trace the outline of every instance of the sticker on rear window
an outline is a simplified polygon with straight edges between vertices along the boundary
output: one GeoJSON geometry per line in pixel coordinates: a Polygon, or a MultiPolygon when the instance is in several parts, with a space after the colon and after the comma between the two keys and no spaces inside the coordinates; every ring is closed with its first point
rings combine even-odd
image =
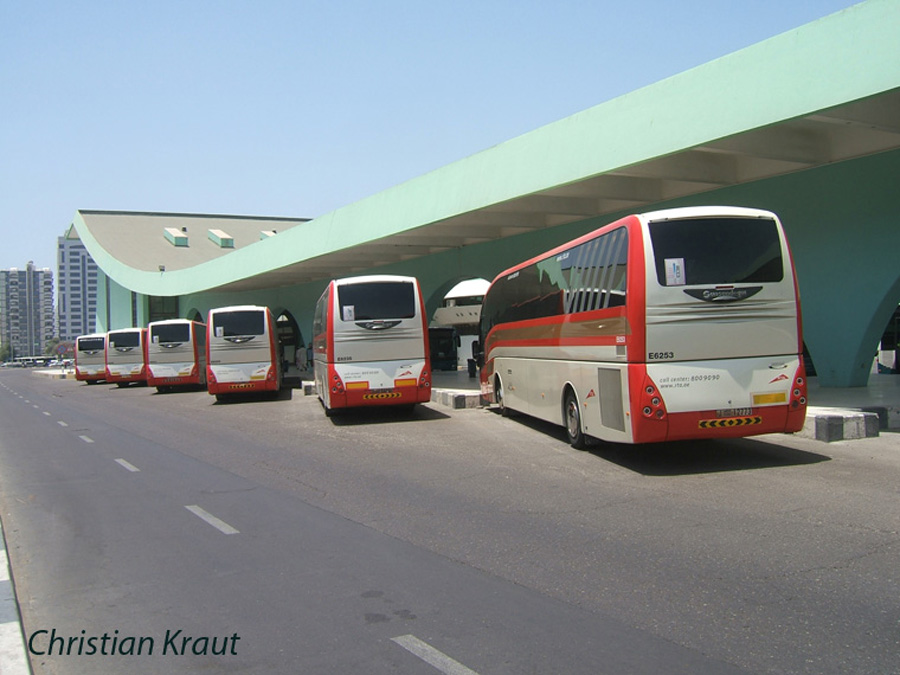
{"type": "Polygon", "coordinates": [[[686,284],[683,258],[666,258],[664,262],[665,263],[666,283],[667,286],[678,286],[686,284]]]}

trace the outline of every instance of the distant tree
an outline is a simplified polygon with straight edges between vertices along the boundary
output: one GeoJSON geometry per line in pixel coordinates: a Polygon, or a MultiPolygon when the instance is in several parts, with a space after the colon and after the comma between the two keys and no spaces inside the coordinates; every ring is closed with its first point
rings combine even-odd
{"type": "Polygon", "coordinates": [[[0,361],[6,361],[10,359],[11,353],[11,349],[9,344],[0,345],[0,361]]]}

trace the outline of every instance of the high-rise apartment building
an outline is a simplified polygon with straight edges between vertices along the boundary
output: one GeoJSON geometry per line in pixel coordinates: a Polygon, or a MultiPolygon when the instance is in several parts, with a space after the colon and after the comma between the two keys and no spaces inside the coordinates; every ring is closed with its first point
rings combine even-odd
{"type": "Polygon", "coordinates": [[[10,357],[42,355],[48,341],[54,337],[55,319],[53,296],[53,272],[48,268],[39,269],[35,267],[33,262],[29,262],[25,269],[12,268],[7,270],[0,270],[0,344],[11,347],[10,357]]]}
{"type": "Polygon", "coordinates": [[[58,330],[61,341],[72,341],[78,336],[94,332],[97,306],[97,290],[98,268],[81,241],[74,227],[70,227],[64,236],[58,238],[58,330]]]}

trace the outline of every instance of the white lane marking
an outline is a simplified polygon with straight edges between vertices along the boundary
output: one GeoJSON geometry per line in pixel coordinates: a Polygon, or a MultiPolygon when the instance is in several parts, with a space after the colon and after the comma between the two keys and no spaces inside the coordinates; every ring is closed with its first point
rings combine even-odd
{"type": "Polygon", "coordinates": [[[38,409],[39,407],[38,405],[34,404],[33,403],[33,408],[38,409]]]}
{"type": "Polygon", "coordinates": [[[68,427],[68,425],[66,422],[62,421],[61,421],[56,422],[61,426],[64,427],[68,427]]]}
{"type": "Polygon", "coordinates": [[[141,470],[136,467],[127,461],[123,459],[115,459],[116,464],[117,463],[126,469],[131,472],[138,472],[141,470]]]}
{"type": "Polygon", "coordinates": [[[203,509],[197,505],[189,505],[184,507],[206,522],[225,534],[236,534],[240,531],[231,526],[203,509]]]}
{"type": "Polygon", "coordinates": [[[46,416],[50,416],[51,415],[50,413],[46,411],[42,411],[42,414],[46,416]]]}
{"type": "Polygon", "coordinates": [[[94,443],[94,440],[89,437],[85,435],[80,435],[79,438],[85,442],[90,444],[94,443]]]}
{"type": "Polygon", "coordinates": [[[479,675],[476,671],[472,670],[412,635],[405,635],[393,638],[391,640],[446,675],[479,675]]]}

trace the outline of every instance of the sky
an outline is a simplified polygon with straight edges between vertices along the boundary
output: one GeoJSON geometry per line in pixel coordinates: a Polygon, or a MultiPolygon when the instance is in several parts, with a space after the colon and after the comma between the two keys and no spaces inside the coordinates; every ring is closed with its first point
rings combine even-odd
{"type": "Polygon", "coordinates": [[[316,217],[550,123],[856,4],[851,0],[459,0],[247,0],[64,0],[0,0],[0,269],[34,264],[56,270],[56,243],[80,209],[316,217]]]}

